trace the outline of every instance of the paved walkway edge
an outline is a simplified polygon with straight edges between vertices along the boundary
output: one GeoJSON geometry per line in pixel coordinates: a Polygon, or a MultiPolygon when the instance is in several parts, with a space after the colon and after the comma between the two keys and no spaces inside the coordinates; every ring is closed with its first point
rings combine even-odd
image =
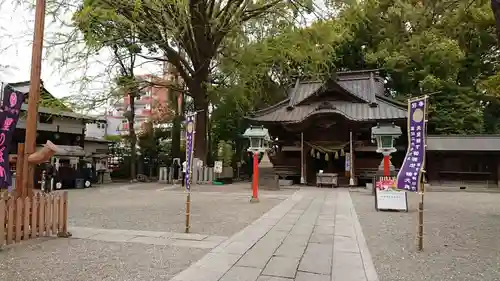
{"type": "Polygon", "coordinates": [[[227,239],[229,237],[191,233],[179,233],[169,232],[147,231],[134,230],[108,229],[70,226],[70,230],[73,235],[72,235],[71,239],[84,239],[111,242],[119,242],[136,243],[156,245],[168,245],[173,246],[212,249],[227,239]]]}
{"type": "Polygon", "coordinates": [[[203,277],[199,280],[219,280],[238,260],[276,225],[281,218],[293,208],[303,197],[298,190],[287,199],[263,215],[258,219],[219,245],[197,262],[175,276],[169,281],[181,281],[192,280],[194,276],[203,277]]]}
{"type": "Polygon", "coordinates": [[[354,219],[354,226],[361,256],[367,279],[367,281],[379,281],[378,275],[377,275],[370,252],[359,221],[359,218],[354,207],[351,197],[349,193],[349,198],[352,207],[351,210],[351,214],[354,219]]]}

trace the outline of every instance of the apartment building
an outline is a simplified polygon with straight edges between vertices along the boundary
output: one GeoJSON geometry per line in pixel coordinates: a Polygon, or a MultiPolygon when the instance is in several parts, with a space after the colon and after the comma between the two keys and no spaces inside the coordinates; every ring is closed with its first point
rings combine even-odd
{"type": "MultiPolygon", "coordinates": [[[[164,114],[164,110],[169,107],[170,98],[169,96],[172,90],[164,86],[158,85],[165,83],[177,83],[179,78],[173,67],[164,66],[164,73],[163,77],[160,77],[152,75],[142,75],[137,77],[150,85],[142,89],[139,96],[135,100],[134,104],[135,112],[135,122],[134,127],[138,133],[142,130],[147,122],[158,117],[159,115],[164,114]]],[[[116,134],[123,135],[128,134],[129,128],[129,124],[127,119],[124,115],[130,108],[130,96],[124,96],[114,103],[108,111],[107,116],[108,122],[107,126],[109,131],[114,131],[116,126],[116,134]]],[[[182,95],[180,95],[177,106],[182,105],[182,95]]]]}

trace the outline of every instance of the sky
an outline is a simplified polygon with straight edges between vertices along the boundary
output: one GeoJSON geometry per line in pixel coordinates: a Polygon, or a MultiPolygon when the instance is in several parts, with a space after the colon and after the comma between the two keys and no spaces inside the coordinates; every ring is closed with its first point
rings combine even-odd
{"type": "MultiPolygon", "coordinates": [[[[26,5],[22,6],[16,6],[7,0],[0,5],[0,81],[6,83],[11,83],[24,81],[28,81],[30,76],[32,46],[34,23],[34,10],[30,7],[26,5]]],[[[49,53],[44,48],[41,77],[45,87],[53,96],[60,98],[75,95],[80,93],[80,83],[78,83],[85,74],[83,68],[77,69],[72,69],[80,65],[75,65],[70,68],[63,69],[53,58],[59,53],[49,53]]],[[[104,53],[94,58],[92,66],[86,75],[90,76],[99,75],[105,72],[106,68],[109,64],[110,56],[104,53]]],[[[55,33],[61,31],[60,25],[54,24],[51,18],[47,17],[45,21],[45,40],[49,40],[55,33]]],[[[157,74],[161,71],[161,67],[157,64],[142,64],[136,71],[138,75],[151,73],[157,74]]],[[[98,82],[84,88],[86,92],[106,92],[107,85],[103,83],[98,82]]],[[[71,18],[71,13],[68,13],[67,19],[71,18]]]]}
{"type": "MultiPolygon", "coordinates": [[[[34,10],[30,7],[26,5],[16,6],[10,0],[0,1],[0,81],[7,83],[29,81],[31,62],[31,58],[34,21],[34,10]],[[1,67],[6,65],[9,67],[1,67]]],[[[48,54],[45,48],[42,64],[42,69],[41,78],[44,83],[45,88],[54,96],[60,98],[78,94],[80,93],[80,81],[84,74],[82,69],[72,69],[69,74],[67,69],[62,69],[54,62],[54,58],[57,54],[48,54]]],[[[110,55],[102,54],[93,61],[91,71],[86,74],[92,76],[104,73],[109,61],[110,55]]],[[[159,74],[162,68],[157,64],[142,64],[136,71],[137,74],[159,74]]],[[[45,35],[46,39],[51,37],[54,33],[63,31],[59,25],[53,23],[51,18],[47,17],[45,22],[45,35]]],[[[100,82],[95,82],[92,86],[84,88],[86,92],[106,92],[107,86],[100,82]]],[[[319,6],[324,7],[323,0],[315,0],[319,6]]],[[[65,20],[69,20],[72,13],[68,13],[65,20]]]]}

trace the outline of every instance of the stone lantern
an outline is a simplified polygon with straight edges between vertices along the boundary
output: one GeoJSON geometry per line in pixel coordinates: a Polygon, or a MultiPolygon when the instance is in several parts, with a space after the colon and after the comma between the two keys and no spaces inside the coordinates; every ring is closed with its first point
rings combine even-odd
{"type": "Polygon", "coordinates": [[[391,176],[392,173],[394,173],[395,169],[390,160],[390,154],[397,151],[394,144],[395,139],[401,136],[402,132],[400,127],[393,124],[379,124],[371,129],[371,136],[372,142],[376,142],[377,146],[376,152],[383,154],[383,159],[380,165],[379,164],[377,175],[382,176],[391,176]]]}

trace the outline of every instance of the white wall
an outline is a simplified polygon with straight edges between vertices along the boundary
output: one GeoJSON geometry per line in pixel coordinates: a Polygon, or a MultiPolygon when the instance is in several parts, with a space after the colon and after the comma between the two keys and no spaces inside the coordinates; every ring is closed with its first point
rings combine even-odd
{"type": "MultiPolygon", "coordinates": [[[[38,123],[38,130],[57,132],[59,126],[59,132],[64,133],[81,134],[84,126],[81,120],[74,119],[61,117],[53,117],[52,122],[50,123],[38,123]]],[[[24,118],[20,118],[17,124],[16,128],[20,128],[25,129],[26,127],[26,121],[24,118]]]]}
{"type": "Polygon", "coordinates": [[[97,123],[87,123],[86,126],[86,137],[101,138],[103,138],[106,134],[106,129],[107,125],[108,124],[99,122],[97,123]]]}
{"type": "Polygon", "coordinates": [[[120,135],[120,133],[119,129],[122,123],[121,118],[112,117],[108,116],[107,119],[107,135],[115,136],[120,135]]]}

